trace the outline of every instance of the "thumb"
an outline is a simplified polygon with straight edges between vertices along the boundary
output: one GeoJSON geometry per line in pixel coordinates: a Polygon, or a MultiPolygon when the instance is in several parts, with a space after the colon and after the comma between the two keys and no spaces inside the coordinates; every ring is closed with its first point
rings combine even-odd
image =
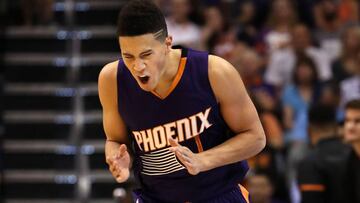
{"type": "Polygon", "coordinates": [[[125,144],[121,144],[119,148],[119,153],[121,157],[127,150],[127,148],[125,144]]]}
{"type": "Polygon", "coordinates": [[[172,137],[168,137],[170,138],[168,139],[171,146],[174,147],[180,146],[178,142],[174,139],[172,137]]]}

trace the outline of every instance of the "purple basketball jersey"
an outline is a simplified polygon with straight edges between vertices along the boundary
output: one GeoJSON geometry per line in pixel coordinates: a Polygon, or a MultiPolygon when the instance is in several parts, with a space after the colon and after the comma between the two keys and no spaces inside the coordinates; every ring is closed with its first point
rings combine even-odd
{"type": "Polygon", "coordinates": [[[150,92],[143,91],[139,86],[121,59],[118,63],[118,104],[119,111],[128,129],[134,147],[135,155],[133,164],[135,176],[141,185],[143,194],[156,202],[202,202],[213,198],[233,189],[241,182],[248,169],[246,161],[228,165],[194,175],[190,175],[173,153],[168,150],[168,138],[171,137],[175,139],[182,145],[187,147],[195,153],[212,148],[224,142],[233,135],[230,131],[220,113],[219,106],[211,88],[208,76],[208,53],[183,48],[178,72],[171,92],[165,98],[161,98],[150,92]]]}

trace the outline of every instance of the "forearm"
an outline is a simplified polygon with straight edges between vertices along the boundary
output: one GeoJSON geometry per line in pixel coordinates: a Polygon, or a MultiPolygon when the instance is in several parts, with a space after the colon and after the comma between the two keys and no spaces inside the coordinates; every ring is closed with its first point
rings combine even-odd
{"type": "Polygon", "coordinates": [[[205,151],[198,154],[203,162],[203,169],[200,171],[205,171],[222,166],[233,163],[241,161],[249,158],[259,153],[265,146],[265,136],[261,128],[257,130],[251,130],[237,134],[237,135],[223,143],[215,147],[205,151]]]}

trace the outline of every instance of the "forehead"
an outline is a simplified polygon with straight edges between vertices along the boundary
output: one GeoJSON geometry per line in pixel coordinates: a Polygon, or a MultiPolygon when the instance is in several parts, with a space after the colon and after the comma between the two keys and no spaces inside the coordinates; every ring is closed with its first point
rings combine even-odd
{"type": "Polygon", "coordinates": [[[136,54],[140,53],[143,51],[151,49],[155,49],[159,47],[162,43],[158,40],[155,38],[153,34],[143,34],[145,35],[131,36],[120,36],[119,39],[120,47],[123,53],[136,54]]]}
{"type": "Polygon", "coordinates": [[[347,119],[360,119],[360,109],[347,109],[345,115],[347,119]]]}

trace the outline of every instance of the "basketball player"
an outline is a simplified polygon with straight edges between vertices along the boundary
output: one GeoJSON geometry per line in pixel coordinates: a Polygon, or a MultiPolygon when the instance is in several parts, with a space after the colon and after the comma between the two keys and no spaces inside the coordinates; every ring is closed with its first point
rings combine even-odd
{"type": "Polygon", "coordinates": [[[122,59],[107,64],[102,70],[99,76],[99,95],[103,109],[103,124],[107,139],[105,147],[106,160],[112,174],[120,184],[129,178],[129,169],[132,165],[135,176],[141,187],[135,194],[135,202],[247,202],[246,190],[239,185],[248,169],[245,159],[254,156],[265,147],[265,136],[256,111],[237,72],[231,64],[221,58],[191,49],[172,47],[172,37],[168,35],[164,17],[160,10],[150,1],[133,0],[125,5],[119,14],[118,35],[122,59]],[[131,159],[129,145],[134,153],[131,159]]]}

